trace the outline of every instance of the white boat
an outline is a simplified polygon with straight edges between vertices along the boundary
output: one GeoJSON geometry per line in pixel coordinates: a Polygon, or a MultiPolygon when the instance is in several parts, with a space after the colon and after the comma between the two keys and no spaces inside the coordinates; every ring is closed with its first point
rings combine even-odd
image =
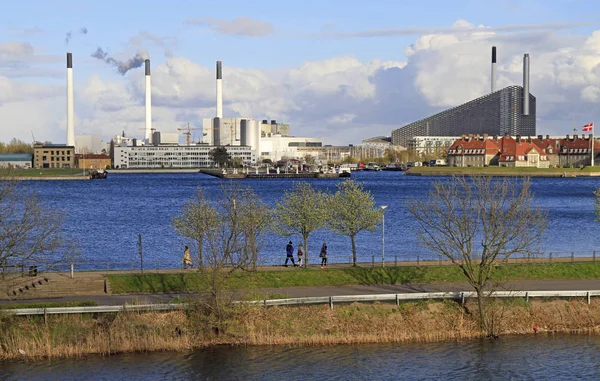
{"type": "Polygon", "coordinates": [[[374,162],[368,162],[364,169],[368,171],[379,171],[382,169],[374,162]]]}

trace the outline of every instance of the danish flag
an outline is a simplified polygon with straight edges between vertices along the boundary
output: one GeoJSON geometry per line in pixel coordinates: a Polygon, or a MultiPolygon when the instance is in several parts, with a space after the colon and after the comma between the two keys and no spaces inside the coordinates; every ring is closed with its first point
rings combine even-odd
{"type": "Polygon", "coordinates": [[[588,131],[592,131],[594,125],[593,121],[592,123],[585,124],[583,127],[582,131],[584,132],[588,131]]]}

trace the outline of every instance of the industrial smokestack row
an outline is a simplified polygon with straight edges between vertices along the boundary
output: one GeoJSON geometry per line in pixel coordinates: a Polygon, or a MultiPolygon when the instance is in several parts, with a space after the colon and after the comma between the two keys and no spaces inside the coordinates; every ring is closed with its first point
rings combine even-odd
{"type": "Polygon", "coordinates": [[[529,77],[530,67],[529,54],[524,54],[523,61],[523,115],[529,115],[529,77]]]}
{"type": "Polygon", "coordinates": [[[149,144],[152,140],[152,121],[151,98],[151,81],[150,64],[150,60],[146,58],[145,63],[145,110],[146,114],[145,119],[145,139],[149,144]]]}
{"type": "Polygon", "coordinates": [[[222,62],[217,60],[216,65],[216,118],[223,118],[222,101],[222,62]]]}
{"type": "Polygon", "coordinates": [[[74,118],[74,106],[73,83],[72,56],[72,53],[67,53],[67,133],[66,142],[67,146],[75,146],[74,118]]]}
{"type": "Polygon", "coordinates": [[[492,93],[496,91],[496,47],[494,46],[492,47],[491,64],[491,91],[492,93]]]}

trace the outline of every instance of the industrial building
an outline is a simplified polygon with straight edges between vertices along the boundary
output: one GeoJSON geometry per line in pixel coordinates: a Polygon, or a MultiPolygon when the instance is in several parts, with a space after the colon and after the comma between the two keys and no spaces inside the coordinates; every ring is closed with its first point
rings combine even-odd
{"type": "Polygon", "coordinates": [[[459,136],[463,134],[485,134],[501,136],[506,135],[536,135],[536,99],[529,91],[529,55],[525,54],[523,60],[523,86],[510,86],[496,91],[495,77],[496,69],[496,48],[492,47],[492,78],[491,93],[466,103],[404,126],[392,131],[392,144],[408,147],[415,136],[459,136]]]}
{"type": "Polygon", "coordinates": [[[46,144],[36,143],[34,146],[34,168],[38,169],[45,168],[75,168],[75,147],[62,144],[46,144]]]}
{"type": "Polygon", "coordinates": [[[10,168],[29,169],[32,167],[33,155],[26,153],[22,154],[0,154],[0,168],[10,168]]]}
{"type": "MultiPolygon", "coordinates": [[[[180,168],[190,168],[213,167],[214,163],[209,153],[216,147],[205,145],[167,145],[127,146],[123,145],[114,147],[114,167],[124,169],[180,168]]],[[[249,164],[252,160],[252,153],[250,147],[244,146],[237,146],[233,147],[225,147],[232,159],[239,158],[245,163],[249,164]]]]}

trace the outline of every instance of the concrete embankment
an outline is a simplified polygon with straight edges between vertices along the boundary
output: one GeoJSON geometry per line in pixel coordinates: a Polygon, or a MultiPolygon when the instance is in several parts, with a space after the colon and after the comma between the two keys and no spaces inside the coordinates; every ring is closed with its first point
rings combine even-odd
{"type": "Polygon", "coordinates": [[[23,181],[52,180],[67,181],[86,180],[90,180],[89,176],[18,176],[6,179],[13,180],[23,181]]]}
{"type": "MultiPolygon", "coordinates": [[[[332,310],[327,306],[274,307],[267,308],[254,306],[228,310],[227,323],[218,331],[207,324],[215,323],[198,308],[186,311],[136,313],[132,312],[84,317],[77,315],[49,315],[45,318],[22,318],[5,315],[0,316],[3,329],[0,333],[0,359],[75,357],[90,354],[107,355],[122,352],[139,352],[173,350],[187,350],[198,347],[218,345],[321,345],[363,343],[389,343],[430,342],[478,338],[484,336],[478,326],[476,302],[469,300],[464,307],[456,302],[426,302],[395,304],[354,304],[337,306],[332,310]]],[[[600,333],[599,301],[594,300],[588,305],[585,301],[561,300],[523,302],[499,301],[494,307],[498,317],[494,323],[500,335],[557,333],[562,332],[600,333]]]]}

